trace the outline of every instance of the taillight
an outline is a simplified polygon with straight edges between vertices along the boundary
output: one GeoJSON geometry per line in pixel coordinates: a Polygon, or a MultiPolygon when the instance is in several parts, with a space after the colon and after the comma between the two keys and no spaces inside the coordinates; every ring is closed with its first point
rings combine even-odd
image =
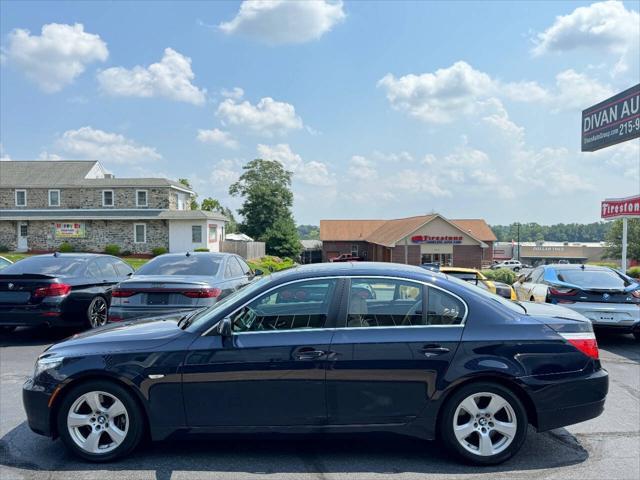
{"type": "Polygon", "coordinates": [[[183,295],[192,298],[216,298],[220,296],[222,292],[222,290],[218,288],[206,288],[199,290],[191,290],[182,292],[183,295]]]}
{"type": "Polygon", "coordinates": [[[40,287],[35,289],[33,293],[33,297],[36,298],[63,296],[68,295],[71,290],[71,286],[67,284],[61,283],[54,283],[56,284],[51,284],[45,287],[40,287]]]}
{"type": "Polygon", "coordinates": [[[589,357],[596,360],[599,358],[599,353],[597,341],[593,332],[585,332],[583,333],[560,333],[561,336],[577,349],[589,357]]]}
{"type": "Polygon", "coordinates": [[[133,296],[136,292],[132,290],[120,290],[116,289],[111,292],[111,296],[113,297],[120,298],[125,298],[133,296]]]}
{"type": "Polygon", "coordinates": [[[549,287],[549,292],[551,295],[562,296],[569,296],[576,295],[577,291],[577,290],[569,288],[551,287],[549,287]]]}

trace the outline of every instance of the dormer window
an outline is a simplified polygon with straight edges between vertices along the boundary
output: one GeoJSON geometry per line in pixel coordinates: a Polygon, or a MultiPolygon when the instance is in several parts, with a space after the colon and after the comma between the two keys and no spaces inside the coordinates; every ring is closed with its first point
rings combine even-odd
{"type": "Polygon", "coordinates": [[[148,205],[147,192],[146,190],[137,190],[136,193],[136,203],[137,207],[147,207],[148,205]]]}
{"type": "Polygon", "coordinates": [[[18,207],[25,207],[27,204],[27,191],[23,189],[16,189],[15,194],[15,205],[18,207]]]}
{"type": "Polygon", "coordinates": [[[105,207],[113,207],[114,205],[114,194],[113,190],[103,190],[102,193],[102,206],[105,207]]]}

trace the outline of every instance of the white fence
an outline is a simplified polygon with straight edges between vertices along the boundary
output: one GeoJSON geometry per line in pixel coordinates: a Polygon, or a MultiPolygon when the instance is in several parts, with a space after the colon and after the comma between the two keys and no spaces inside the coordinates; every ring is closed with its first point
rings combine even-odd
{"type": "Polygon", "coordinates": [[[241,256],[246,259],[252,259],[261,257],[265,255],[265,243],[262,242],[227,241],[222,242],[221,252],[233,253],[241,256]]]}

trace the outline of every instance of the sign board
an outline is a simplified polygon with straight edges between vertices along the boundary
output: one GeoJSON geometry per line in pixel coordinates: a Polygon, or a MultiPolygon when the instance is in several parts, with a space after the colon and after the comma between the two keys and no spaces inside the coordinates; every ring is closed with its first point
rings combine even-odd
{"type": "Polygon", "coordinates": [[[640,218],[640,195],[639,195],[629,197],[616,199],[605,199],[601,204],[601,218],[608,220],[620,218],[640,218]]]}
{"type": "Polygon", "coordinates": [[[439,244],[460,244],[463,240],[463,236],[438,236],[420,235],[416,235],[411,237],[411,241],[414,243],[439,244]]]}
{"type": "Polygon", "coordinates": [[[54,225],[54,230],[55,238],[85,238],[86,231],[84,223],[72,222],[55,222],[54,225]]]}
{"type": "Polygon", "coordinates": [[[586,152],[592,152],[625,141],[640,137],[640,83],[606,100],[586,109],[582,113],[582,143],[581,151],[586,152]]]}

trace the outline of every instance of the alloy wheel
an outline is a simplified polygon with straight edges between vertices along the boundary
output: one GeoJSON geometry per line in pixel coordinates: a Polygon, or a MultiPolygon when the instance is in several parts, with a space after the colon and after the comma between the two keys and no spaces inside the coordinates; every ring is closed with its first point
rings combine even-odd
{"type": "Polygon", "coordinates": [[[93,328],[106,325],[107,321],[107,304],[104,298],[100,297],[97,297],[93,299],[88,311],[90,325],[93,328]]]}
{"type": "Polygon", "coordinates": [[[466,450],[475,455],[486,457],[496,455],[507,449],[514,439],[518,429],[515,411],[508,401],[498,394],[489,392],[478,392],[467,397],[457,406],[453,419],[453,432],[460,445],[466,450]]]}
{"type": "Polygon", "coordinates": [[[67,415],[67,427],[71,438],[78,447],[89,454],[104,454],[112,451],[121,445],[126,438],[129,430],[129,416],[124,403],[112,394],[102,391],[90,391],[77,398],[70,408],[67,415]]]}

